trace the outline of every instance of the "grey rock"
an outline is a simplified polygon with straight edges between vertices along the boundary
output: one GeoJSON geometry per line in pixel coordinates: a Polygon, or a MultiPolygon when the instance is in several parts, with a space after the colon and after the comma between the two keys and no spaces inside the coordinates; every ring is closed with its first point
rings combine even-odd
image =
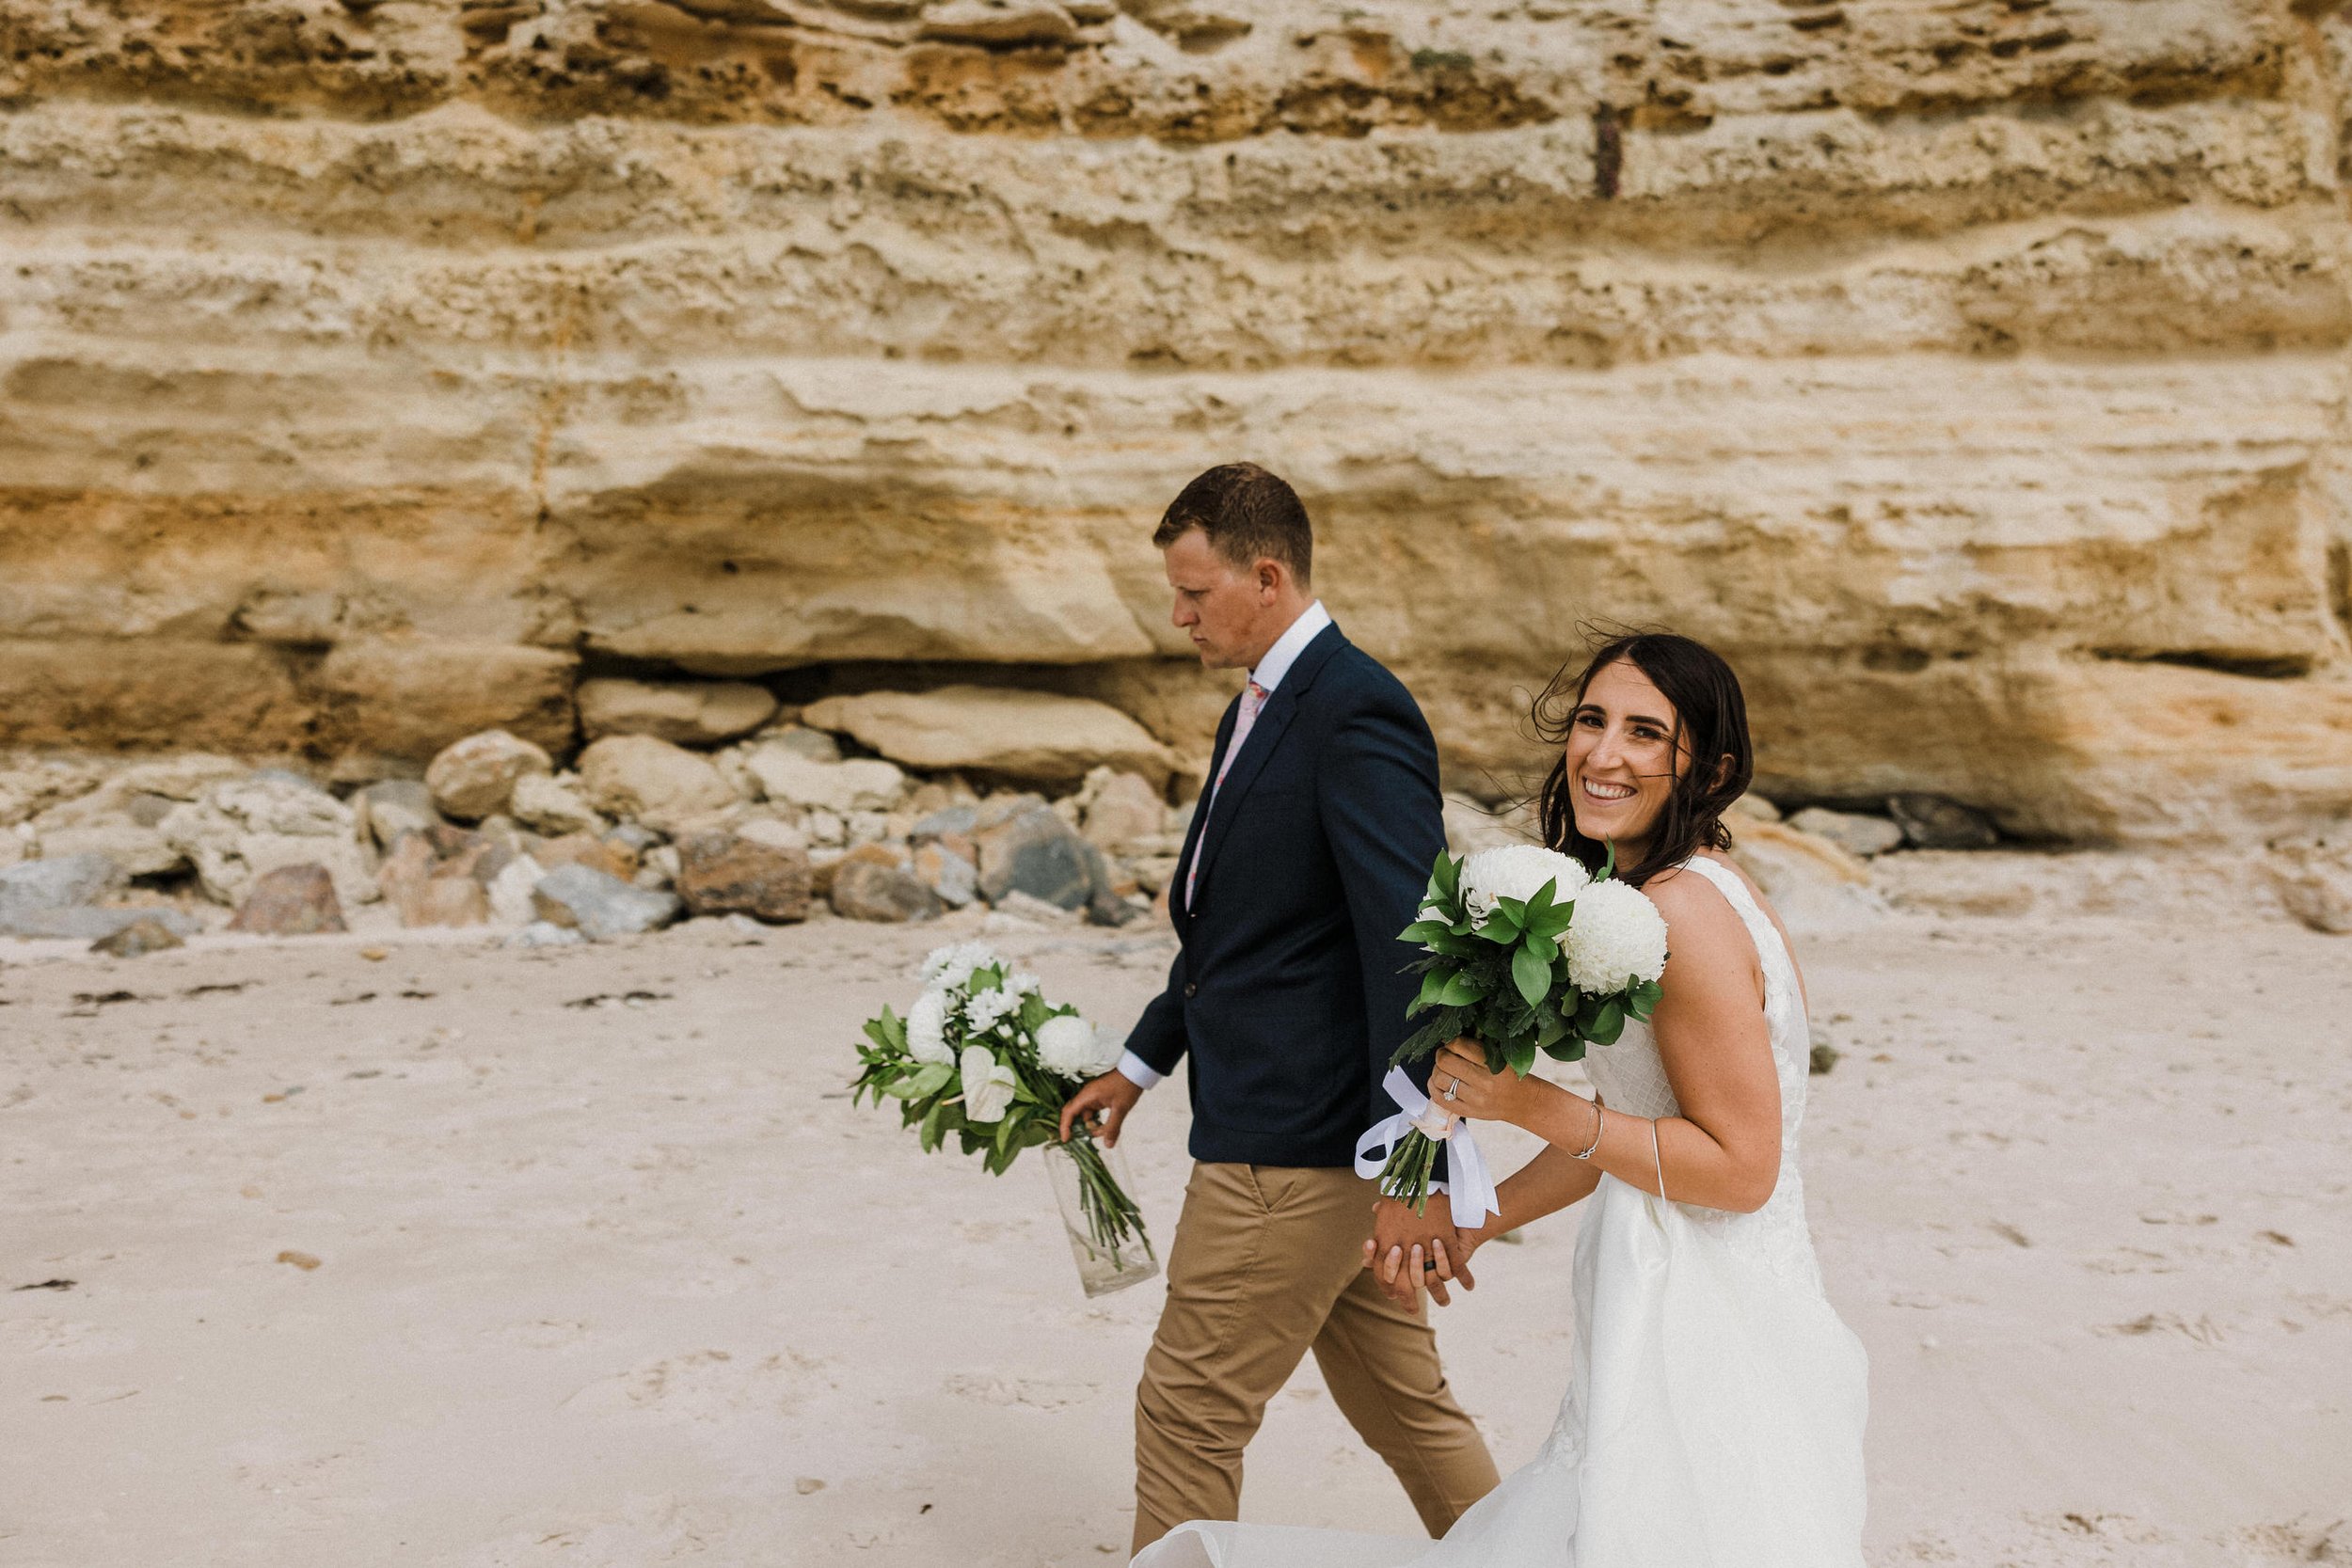
{"type": "Polygon", "coordinates": [[[910,841],[917,843],[949,836],[969,837],[978,826],[978,807],[974,804],[957,804],[930,814],[914,823],[909,832],[910,841]]]}
{"type": "Polygon", "coordinates": [[[799,725],[792,725],[771,731],[759,737],[762,743],[777,745],[808,760],[829,763],[839,763],[843,758],[837,739],[828,732],[799,725]]]}
{"type": "Polygon", "coordinates": [[[985,813],[976,841],[979,853],[979,892],[993,904],[999,904],[1016,891],[1068,911],[1081,910],[1111,892],[1112,881],[1104,856],[1051,809],[1041,804],[987,827],[985,813]]]}
{"type": "Polygon", "coordinates": [[[1810,807],[1797,813],[1788,819],[1791,827],[1827,839],[1858,855],[1868,857],[1892,851],[1905,843],[1905,830],[1884,817],[1810,807]]]}
{"type": "Polygon", "coordinates": [[[110,935],[93,942],[90,950],[103,955],[124,958],[137,958],[185,945],[182,936],[162,920],[151,915],[142,914],[110,935]]]}
{"type": "Polygon", "coordinates": [[[21,928],[88,905],[122,883],[122,874],[114,862],[101,853],[85,853],[22,863],[0,871],[0,934],[46,935],[53,933],[21,928]]]}
{"type": "Polygon", "coordinates": [[[514,948],[538,948],[580,944],[586,940],[580,930],[542,920],[527,924],[508,938],[503,945],[514,948]]]}
{"type": "Polygon", "coordinates": [[[911,857],[912,870],[950,908],[963,908],[972,903],[978,894],[977,866],[972,861],[954,849],[939,843],[927,843],[917,847],[911,857]]]}
{"type": "Polygon", "coordinates": [[[442,825],[443,818],[436,807],[431,790],[419,780],[387,780],[370,785],[359,791],[353,801],[360,832],[380,849],[389,850],[405,832],[422,832],[442,825]]]}
{"type": "Polygon", "coordinates": [[[1943,797],[1914,792],[1888,797],[1887,811],[1913,847],[1928,849],[1974,849],[1994,847],[1999,837],[1990,819],[1970,808],[1943,797]]]}
{"type": "Polygon", "coordinates": [[[624,821],[603,836],[603,842],[624,847],[632,861],[640,859],[650,849],[666,842],[665,834],[639,823],[624,821]]]}
{"type": "Polygon", "coordinates": [[[677,919],[684,906],[674,893],[639,888],[601,871],[577,864],[560,866],[540,880],[533,892],[534,907],[545,921],[578,929],[590,940],[598,941],[656,930],[677,919]]]}
{"type": "Polygon", "coordinates": [[[942,901],[930,886],[906,866],[869,860],[848,860],[838,867],[833,879],[831,899],[835,912],[847,918],[887,923],[933,920],[943,912],[942,901]]]}

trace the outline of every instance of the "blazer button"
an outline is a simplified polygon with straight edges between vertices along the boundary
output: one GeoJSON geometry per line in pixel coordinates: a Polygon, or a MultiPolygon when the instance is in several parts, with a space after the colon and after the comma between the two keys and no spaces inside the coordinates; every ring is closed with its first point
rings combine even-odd
{"type": "Polygon", "coordinates": [[[1197,983],[1187,982],[1184,988],[1184,995],[1188,998],[1196,997],[1198,992],[1197,983]]]}

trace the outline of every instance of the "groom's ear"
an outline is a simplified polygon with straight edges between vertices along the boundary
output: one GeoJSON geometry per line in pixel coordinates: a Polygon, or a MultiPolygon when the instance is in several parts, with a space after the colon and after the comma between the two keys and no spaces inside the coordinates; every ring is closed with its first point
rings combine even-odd
{"type": "Polygon", "coordinates": [[[1270,557],[1261,557],[1255,563],[1256,584],[1262,595],[1279,595],[1290,574],[1287,566],[1277,559],[1270,557]]]}

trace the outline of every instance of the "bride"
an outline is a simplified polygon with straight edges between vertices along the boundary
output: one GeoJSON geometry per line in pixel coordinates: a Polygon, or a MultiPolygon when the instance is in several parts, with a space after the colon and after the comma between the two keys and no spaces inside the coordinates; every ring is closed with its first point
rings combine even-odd
{"type": "MultiPolygon", "coordinates": [[[[1805,1220],[1797,1153],[1810,1057],[1804,992],[1785,929],[1758,890],[1727,858],[1723,812],[1749,784],[1753,754],[1739,681],[1721,657],[1685,637],[1645,633],[1607,642],[1570,688],[1557,681],[1536,706],[1539,726],[1563,748],[1540,797],[1544,840],[1598,870],[1612,843],[1623,876],[1649,895],[1668,921],[1671,953],[1654,1019],[1587,1053],[1591,1099],[1534,1078],[1490,1074],[1476,1042],[1456,1042],[1435,1059],[1428,1090],[1466,1117],[1514,1123],[1546,1141],[1540,1154],[1500,1186],[1501,1216],[1461,1237],[1468,1247],[1582,1201],[1572,1272],[1575,1338],[1571,1379],[1553,1429],[1537,1454],[1433,1543],[1288,1527],[1194,1521],[1136,1558],[1136,1568],[1858,1568],[1864,1508],[1865,1353],[1825,1299],[1805,1220]]],[[[1466,1254],[1374,1258],[1366,1258],[1391,1293],[1407,1299],[1423,1276],[1469,1285],[1466,1254]]]]}

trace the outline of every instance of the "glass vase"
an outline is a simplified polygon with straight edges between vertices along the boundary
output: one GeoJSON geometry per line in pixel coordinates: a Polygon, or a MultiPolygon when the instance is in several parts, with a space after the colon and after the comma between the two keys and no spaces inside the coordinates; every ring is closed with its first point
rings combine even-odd
{"type": "Polygon", "coordinates": [[[1066,1145],[1046,1143],[1041,1149],[1085,1293],[1090,1298],[1115,1292],[1155,1276],[1159,1271],[1154,1251],[1132,1197],[1133,1184],[1121,1155],[1082,1135],[1066,1145]]]}

